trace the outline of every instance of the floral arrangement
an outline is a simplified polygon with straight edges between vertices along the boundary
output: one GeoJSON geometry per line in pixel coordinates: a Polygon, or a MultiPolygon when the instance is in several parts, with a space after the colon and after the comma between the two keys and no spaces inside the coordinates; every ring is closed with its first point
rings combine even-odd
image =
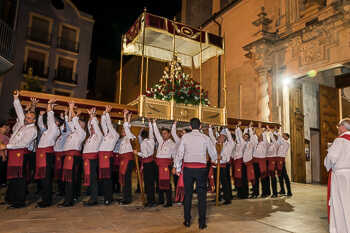
{"type": "MultiPolygon", "coordinates": [[[[169,68],[167,67],[165,68],[163,77],[161,78],[159,83],[148,89],[145,94],[147,97],[156,99],[169,101],[172,100],[172,95],[174,95],[174,101],[177,103],[186,104],[199,105],[200,101],[200,84],[196,81],[190,78],[188,74],[183,73],[182,70],[181,62],[175,57],[173,61],[169,63],[170,70],[173,74],[174,78],[174,85],[173,87],[172,79],[169,75],[169,68]]],[[[201,101],[202,105],[207,106],[211,106],[208,97],[208,91],[204,91],[202,88],[201,97],[202,95],[201,101]]]]}

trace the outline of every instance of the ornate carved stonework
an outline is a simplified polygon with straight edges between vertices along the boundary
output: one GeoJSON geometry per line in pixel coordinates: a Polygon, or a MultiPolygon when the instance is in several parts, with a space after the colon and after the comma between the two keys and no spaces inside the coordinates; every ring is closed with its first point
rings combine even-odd
{"type": "Polygon", "coordinates": [[[328,62],[330,58],[327,49],[333,46],[337,46],[338,40],[337,35],[331,27],[327,28],[326,26],[321,26],[309,31],[304,30],[301,35],[296,37],[292,38],[289,44],[291,49],[291,60],[299,59],[299,68],[303,68],[303,66],[308,66],[321,63],[328,62]]]}

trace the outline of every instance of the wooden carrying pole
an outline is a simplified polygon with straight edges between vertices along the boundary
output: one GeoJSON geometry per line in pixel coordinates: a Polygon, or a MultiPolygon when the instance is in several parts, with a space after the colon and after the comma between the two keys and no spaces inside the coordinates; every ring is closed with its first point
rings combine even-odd
{"type": "Polygon", "coordinates": [[[143,187],[143,182],[142,182],[140,170],[138,160],[138,155],[136,154],[134,154],[135,158],[136,169],[137,171],[137,175],[139,183],[140,192],[142,204],[142,206],[145,206],[144,192],[143,187]]]}
{"type": "MultiPolygon", "coordinates": [[[[216,205],[218,208],[219,202],[220,186],[220,160],[221,159],[217,158],[217,166],[216,183],[216,205]]],[[[222,145],[217,144],[217,151],[218,157],[221,153],[222,147],[221,147],[222,145]]]]}

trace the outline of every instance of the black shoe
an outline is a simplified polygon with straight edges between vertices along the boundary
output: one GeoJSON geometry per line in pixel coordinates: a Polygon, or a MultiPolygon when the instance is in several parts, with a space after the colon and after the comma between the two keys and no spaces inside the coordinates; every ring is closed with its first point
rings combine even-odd
{"type": "Polygon", "coordinates": [[[4,201],[5,202],[1,202],[0,205],[13,205],[11,203],[4,201]]]}
{"type": "Polygon", "coordinates": [[[266,198],[268,196],[264,194],[263,194],[259,197],[262,198],[266,198]]]}
{"type": "Polygon", "coordinates": [[[59,207],[72,207],[73,205],[73,203],[63,202],[57,205],[59,207]]]}
{"type": "Polygon", "coordinates": [[[190,221],[186,221],[186,219],[183,223],[184,226],[188,228],[190,227],[190,221]]]}
{"type": "Polygon", "coordinates": [[[251,199],[255,199],[259,196],[255,195],[251,195],[250,197],[251,199]]]}
{"type": "Polygon", "coordinates": [[[221,204],[226,205],[228,205],[232,203],[230,201],[226,201],[221,204]]]}
{"type": "Polygon", "coordinates": [[[156,204],[160,205],[164,205],[164,201],[158,201],[158,203],[156,204]]]}
{"type": "Polygon", "coordinates": [[[85,207],[94,206],[98,204],[97,201],[94,201],[90,199],[91,200],[85,201],[83,203],[84,208],[85,207]]]}
{"type": "Polygon", "coordinates": [[[284,195],[285,193],[285,191],[279,191],[278,194],[280,194],[284,195]]]}
{"type": "Polygon", "coordinates": [[[123,200],[122,200],[118,203],[121,205],[126,205],[131,204],[131,202],[123,200]]]}
{"type": "Polygon", "coordinates": [[[59,191],[58,191],[53,195],[58,196],[64,196],[64,193],[62,193],[59,191]]]}
{"type": "Polygon", "coordinates": [[[43,203],[36,205],[35,208],[44,208],[49,207],[52,205],[46,204],[41,204],[43,203]]]}
{"type": "Polygon", "coordinates": [[[16,209],[25,207],[25,204],[14,204],[12,205],[7,207],[7,209],[16,209]]]}
{"type": "Polygon", "coordinates": [[[148,207],[156,207],[158,205],[155,203],[151,204],[148,204],[148,207]]]}
{"type": "Polygon", "coordinates": [[[272,198],[277,198],[277,195],[275,194],[270,197],[272,198]]]}
{"type": "Polygon", "coordinates": [[[113,202],[109,200],[108,200],[104,200],[102,204],[105,205],[109,205],[113,202]]]}
{"type": "Polygon", "coordinates": [[[161,207],[165,207],[164,208],[172,207],[172,203],[166,203],[166,204],[161,207]]]}
{"type": "Polygon", "coordinates": [[[289,196],[289,197],[293,196],[292,193],[288,193],[286,194],[285,195],[285,196],[289,196]]]}
{"type": "Polygon", "coordinates": [[[73,202],[77,202],[79,200],[77,198],[73,198],[73,202]]]}
{"type": "Polygon", "coordinates": [[[207,228],[207,226],[204,222],[203,224],[199,224],[199,229],[203,229],[207,228]]]}

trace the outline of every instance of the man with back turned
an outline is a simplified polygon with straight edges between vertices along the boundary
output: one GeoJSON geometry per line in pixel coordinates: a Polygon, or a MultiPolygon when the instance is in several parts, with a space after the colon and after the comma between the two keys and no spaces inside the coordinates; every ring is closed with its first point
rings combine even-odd
{"type": "Polygon", "coordinates": [[[200,134],[201,124],[199,118],[191,118],[190,124],[192,132],[188,133],[183,136],[179,146],[175,162],[176,164],[177,172],[181,172],[181,165],[183,160],[183,169],[185,193],[184,206],[184,223],[185,227],[190,227],[191,215],[191,207],[193,192],[193,187],[195,181],[196,183],[196,188],[198,199],[199,230],[207,227],[206,222],[206,205],[207,183],[207,170],[206,166],[207,162],[207,151],[213,161],[217,160],[217,152],[209,137],[201,133],[200,134]]]}

